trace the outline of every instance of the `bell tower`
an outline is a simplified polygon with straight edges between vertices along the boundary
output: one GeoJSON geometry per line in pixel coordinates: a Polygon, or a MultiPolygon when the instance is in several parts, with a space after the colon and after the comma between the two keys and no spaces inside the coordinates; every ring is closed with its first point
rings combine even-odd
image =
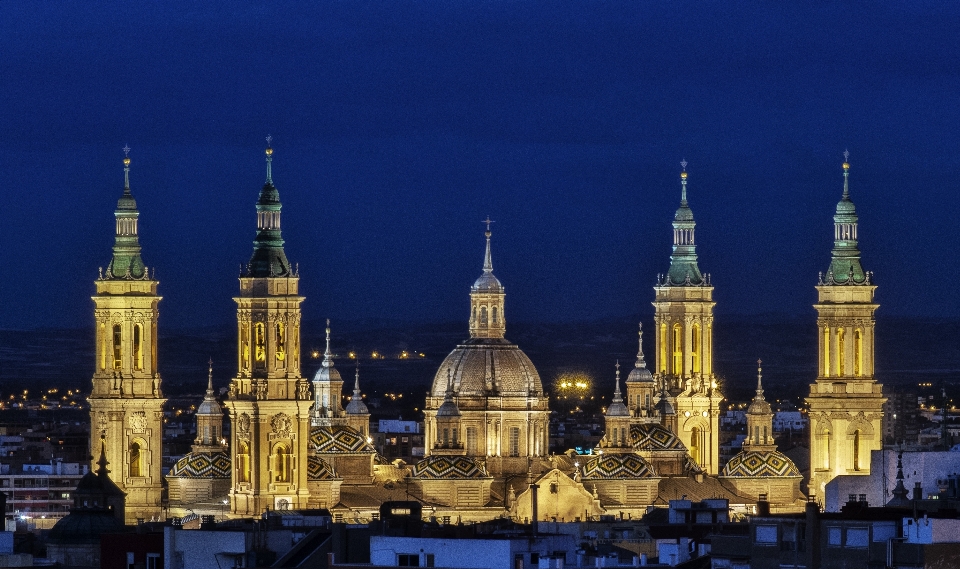
{"type": "Polygon", "coordinates": [[[138,234],[139,213],[129,185],[129,147],[124,147],[124,188],[115,212],[115,240],[112,258],[106,270],[101,270],[95,285],[96,357],[91,394],[88,399],[91,417],[91,457],[102,452],[106,460],[113,465],[111,477],[120,489],[126,493],[126,523],[135,523],[138,518],[160,518],[162,489],[161,466],[163,406],[166,400],[161,392],[157,361],[158,282],[151,276],[142,260],[138,234]]]}
{"type": "Polygon", "coordinates": [[[257,203],[257,232],[252,256],[240,278],[240,294],[236,297],[238,328],[237,353],[238,373],[231,383],[227,400],[231,424],[231,451],[233,455],[232,486],[230,494],[231,512],[240,515],[260,515],[267,509],[289,509],[306,507],[308,494],[307,483],[307,448],[310,431],[309,411],[311,404],[309,384],[300,374],[300,305],[304,299],[298,293],[299,273],[291,267],[284,252],[280,225],[281,203],[272,179],[272,158],[271,137],[267,137],[268,146],[266,150],[267,177],[257,203]]]}
{"type": "Polygon", "coordinates": [[[874,379],[874,314],[879,305],[874,302],[876,286],[872,282],[872,273],[862,270],[858,245],[858,219],[854,204],[850,199],[848,182],[850,165],[845,151],[843,194],[834,214],[834,243],[830,266],[825,276],[821,272],[817,286],[818,302],[814,307],[818,313],[818,339],[819,347],[818,376],[807,399],[810,422],[810,492],[822,497],[827,482],[839,475],[870,475],[870,451],[882,448],[881,423],[885,399],[882,395],[882,386],[874,379]]]}
{"type": "Polygon", "coordinates": [[[719,466],[719,406],[724,397],[718,389],[712,367],[713,291],[709,274],[702,274],[698,267],[695,239],[695,220],[687,200],[686,160],[681,162],[681,203],[675,214],[673,224],[673,244],[670,267],[667,274],[659,276],[655,289],[656,376],[676,413],[676,434],[683,442],[698,465],[709,474],[717,474],[719,466]]]}

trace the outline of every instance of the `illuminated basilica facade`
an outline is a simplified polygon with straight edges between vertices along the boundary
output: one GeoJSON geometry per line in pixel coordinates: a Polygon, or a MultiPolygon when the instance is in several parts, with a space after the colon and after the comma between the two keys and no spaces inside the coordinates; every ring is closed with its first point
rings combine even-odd
{"type": "MultiPolygon", "coordinates": [[[[686,163],[680,175],[681,201],[673,220],[673,244],[669,268],[653,286],[654,365],[648,370],[640,325],[638,358],[622,383],[618,364],[612,383],[613,400],[605,411],[605,434],[592,454],[549,454],[549,399],[535,366],[519,347],[506,339],[505,287],[494,274],[489,219],[481,274],[469,289],[468,338],[450,352],[437,371],[423,407],[426,446],[423,459],[411,465],[383,460],[370,443],[370,412],[362,400],[359,372],[355,375],[348,405],[343,406],[344,382],[334,363],[329,320],[323,361],[310,380],[301,369],[299,270],[286,257],[281,231],[281,201],[272,178],[273,149],[266,148],[267,175],[256,205],[257,223],[253,254],[240,276],[237,297],[236,369],[223,404],[229,417],[229,435],[222,434],[223,410],[214,394],[211,367],[205,397],[197,414],[197,438],[191,452],[179,460],[166,478],[171,506],[185,507],[225,499],[232,516],[256,516],[273,509],[327,508],[346,517],[370,518],[384,501],[416,498],[432,506],[434,513],[478,521],[507,515],[521,520],[534,515],[565,520],[614,512],[640,516],[650,506],[687,492],[691,483],[703,494],[747,506],[766,493],[781,509],[802,506],[799,470],[773,443],[771,406],[765,400],[758,368],[756,395],[748,408],[748,435],[741,452],[724,466],[719,459],[719,416],[723,396],[713,365],[713,284],[697,263],[694,215],[688,203],[686,163]]],[[[103,447],[114,481],[127,494],[127,519],[160,517],[165,489],[160,468],[163,399],[156,359],[158,285],[141,261],[137,230],[138,212],[129,188],[129,162],[125,161],[126,184],[116,211],[116,238],[112,262],[96,281],[96,362],[90,404],[92,425],[91,448],[103,447]]],[[[869,474],[869,452],[879,448],[882,395],[873,375],[874,284],[860,266],[856,214],[848,193],[846,162],[843,197],[835,215],[835,245],[830,269],[818,285],[819,374],[810,392],[812,492],[820,493],[828,480],[840,474],[869,474]]]]}

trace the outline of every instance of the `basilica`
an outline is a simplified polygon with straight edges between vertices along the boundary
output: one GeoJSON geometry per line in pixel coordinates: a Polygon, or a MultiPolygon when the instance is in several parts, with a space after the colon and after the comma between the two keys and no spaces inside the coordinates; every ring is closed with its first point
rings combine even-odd
{"type": "Polygon", "coordinates": [[[849,163],[843,163],[843,192],[834,217],[834,244],[830,266],[817,285],[819,367],[808,398],[810,422],[810,473],[804,473],[773,444],[772,407],[766,402],[759,365],[756,393],[747,410],[747,435],[740,453],[724,464],[720,460],[719,420],[724,399],[713,368],[714,291],[709,274],[699,270],[693,212],[688,202],[686,162],[680,174],[680,204],[673,218],[673,245],[668,272],[658,276],[653,291],[654,320],[646,330],[656,338],[652,370],[646,365],[640,324],[637,360],[622,381],[619,363],[608,380],[613,402],[605,409],[605,434],[590,454],[549,453],[549,396],[531,359],[507,338],[506,288],[495,275],[489,221],[480,275],[469,289],[468,336],[441,362],[423,406],[426,448],[422,459],[413,464],[386,460],[371,446],[369,411],[362,399],[359,373],[353,378],[348,405],[343,406],[344,380],[334,363],[329,320],[326,329],[326,349],[319,370],[302,370],[299,271],[285,256],[281,234],[281,200],[272,175],[273,148],[266,151],[266,178],[256,205],[257,228],[252,255],[240,275],[236,304],[236,370],[221,408],[208,373],[207,392],[196,413],[197,437],[192,449],[164,477],[161,466],[164,397],[157,362],[158,283],[143,262],[138,237],[139,212],[129,186],[130,158],[124,160],[124,188],[117,205],[114,256],[95,282],[96,358],[90,397],[91,451],[111,466],[110,477],[126,496],[125,519],[157,519],[176,507],[221,499],[231,515],[250,517],[272,510],[326,508],[342,519],[372,519],[386,500],[418,500],[435,516],[470,521],[498,518],[575,520],[607,515],[636,516],[679,496],[719,497],[748,509],[762,494],[781,512],[802,509],[801,483],[807,474],[808,493],[822,496],[826,483],[838,475],[869,475],[869,452],[880,448],[883,396],[873,376],[874,285],[860,264],[856,211],[848,191],[849,163]],[[229,416],[229,432],[222,432],[224,412],[229,416]]]}

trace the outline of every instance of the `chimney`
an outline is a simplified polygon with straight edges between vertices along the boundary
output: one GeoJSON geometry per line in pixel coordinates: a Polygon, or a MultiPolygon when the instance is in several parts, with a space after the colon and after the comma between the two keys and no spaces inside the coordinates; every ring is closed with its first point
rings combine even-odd
{"type": "Polygon", "coordinates": [[[921,482],[917,481],[915,484],[913,491],[913,500],[923,500],[923,492],[921,482]]]}
{"type": "Polygon", "coordinates": [[[758,498],[757,505],[757,516],[770,516],[770,504],[768,500],[768,495],[765,493],[761,493],[758,498]]]}

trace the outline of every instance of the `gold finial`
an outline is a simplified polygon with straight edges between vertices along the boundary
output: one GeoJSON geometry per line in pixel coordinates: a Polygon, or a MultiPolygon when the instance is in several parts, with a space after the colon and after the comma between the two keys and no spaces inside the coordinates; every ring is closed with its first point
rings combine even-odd
{"type": "Polygon", "coordinates": [[[685,180],[687,177],[686,167],[688,163],[685,159],[682,159],[681,163],[680,163],[682,167],[681,178],[685,180]]]}
{"type": "Polygon", "coordinates": [[[125,166],[129,166],[130,162],[129,153],[131,149],[128,145],[124,145],[126,146],[122,149],[124,151],[125,155],[124,161],[123,161],[125,166]]]}
{"type": "Polygon", "coordinates": [[[489,214],[486,219],[481,221],[481,223],[485,223],[487,227],[485,234],[485,236],[489,238],[491,235],[491,231],[490,224],[495,222],[494,221],[490,219],[489,214]]]}
{"type": "Polygon", "coordinates": [[[268,134],[266,138],[267,146],[266,151],[265,151],[267,156],[271,156],[273,154],[272,143],[272,135],[268,134]]]}
{"type": "Polygon", "coordinates": [[[844,170],[849,170],[850,166],[849,161],[848,163],[849,155],[849,151],[845,150],[843,154],[844,156],[844,161],[842,166],[844,170]]]}

